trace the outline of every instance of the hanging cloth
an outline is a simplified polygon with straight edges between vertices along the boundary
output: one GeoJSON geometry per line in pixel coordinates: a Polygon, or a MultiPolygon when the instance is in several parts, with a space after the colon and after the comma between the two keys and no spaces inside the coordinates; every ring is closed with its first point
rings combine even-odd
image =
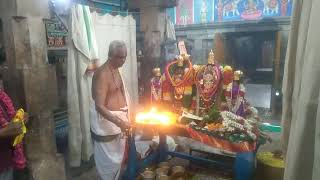
{"type": "Polygon", "coordinates": [[[89,110],[90,106],[93,101],[91,97],[91,92],[92,74],[87,73],[87,70],[98,57],[98,48],[97,48],[95,32],[93,28],[91,14],[88,6],[76,4],[72,6],[70,16],[69,35],[71,41],[68,47],[68,74],[67,78],[68,86],[67,90],[68,92],[68,109],[69,131],[68,135],[69,141],[68,140],[69,159],[70,166],[76,167],[81,165],[81,161],[88,161],[93,153],[91,136],[90,131],[90,123],[89,110]]]}
{"type": "Polygon", "coordinates": [[[291,19],[291,30],[287,50],[284,73],[283,86],[283,112],[282,116],[283,134],[283,143],[286,154],[285,162],[285,171],[284,180],[299,180],[303,179],[310,180],[318,180],[320,176],[320,108],[319,104],[320,98],[320,63],[319,59],[320,55],[320,26],[319,21],[320,15],[318,11],[320,4],[320,0],[294,0],[293,11],[291,19]]]}

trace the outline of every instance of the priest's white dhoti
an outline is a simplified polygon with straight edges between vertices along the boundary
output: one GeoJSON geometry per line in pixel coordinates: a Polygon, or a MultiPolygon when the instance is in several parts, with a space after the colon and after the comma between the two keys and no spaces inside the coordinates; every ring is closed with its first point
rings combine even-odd
{"type": "MultiPolygon", "coordinates": [[[[119,179],[120,174],[121,170],[121,166],[123,161],[126,147],[126,139],[119,127],[110,121],[106,119],[95,110],[95,107],[91,107],[91,128],[94,145],[94,155],[96,167],[99,175],[102,180],[115,180],[119,179]]],[[[120,118],[124,121],[129,121],[127,116],[127,112],[117,111],[111,111],[114,115],[120,118]]]]}

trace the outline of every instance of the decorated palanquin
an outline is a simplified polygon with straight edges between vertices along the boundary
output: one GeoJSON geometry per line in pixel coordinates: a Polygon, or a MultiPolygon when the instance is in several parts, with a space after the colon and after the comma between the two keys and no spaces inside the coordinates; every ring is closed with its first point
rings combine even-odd
{"type": "MultiPolygon", "coordinates": [[[[160,83],[162,89],[156,92],[162,92],[161,103],[169,111],[176,114],[179,117],[177,123],[186,130],[189,137],[202,142],[213,147],[219,148],[233,152],[240,152],[253,151],[257,148],[257,144],[266,142],[268,138],[259,128],[260,123],[257,112],[245,99],[245,87],[241,80],[243,73],[240,71],[234,71],[231,66],[220,66],[215,60],[213,50],[208,54],[208,63],[205,65],[192,65],[190,56],[186,53],[181,54],[173,61],[168,64],[162,77],[160,83]]],[[[159,69],[153,72],[158,73],[159,69]]]]}

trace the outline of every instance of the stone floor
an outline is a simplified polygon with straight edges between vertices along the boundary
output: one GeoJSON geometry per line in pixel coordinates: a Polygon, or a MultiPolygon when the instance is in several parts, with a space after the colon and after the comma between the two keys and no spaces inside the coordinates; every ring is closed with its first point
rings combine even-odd
{"type": "Polygon", "coordinates": [[[271,85],[265,84],[246,84],[246,97],[252,106],[262,108],[270,108],[271,96],[271,85]]]}
{"type": "MultiPolygon", "coordinates": [[[[181,165],[185,167],[187,167],[187,169],[190,175],[189,179],[192,180],[232,180],[232,174],[231,172],[214,169],[203,168],[203,167],[192,165],[189,164],[188,161],[177,158],[174,158],[170,160],[170,164],[173,165],[181,165]]],[[[71,168],[67,168],[68,180],[97,180],[99,179],[95,168],[93,160],[92,161],[83,165],[79,168],[69,169],[71,168]]],[[[267,144],[260,147],[259,152],[262,151],[272,151],[279,150],[280,146],[280,134],[278,133],[269,133],[269,134],[273,140],[273,142],[267,144]]]]}
{"type": "MultiPolygon", "coordinates": [[[[188,168],[189,179],[192,180],[232,180],[230,173],[226,173],[222,171],[215,171],[202,168],[194,168],[188,168]]],[[[96,170],[94,166],[90,167],[92,168],[87,169],[82,167],[78,168],[77,172],[78,171],[82,171],[81,173],[72,175],[71,178],[69,175],[68,180],[99,180],[96,170]]],[[[186,162],[184,160],[178,159],[174,159],[170,161],[170,162],[174,161],[173,165],[179,165],[188,166],[186,162]]]]}

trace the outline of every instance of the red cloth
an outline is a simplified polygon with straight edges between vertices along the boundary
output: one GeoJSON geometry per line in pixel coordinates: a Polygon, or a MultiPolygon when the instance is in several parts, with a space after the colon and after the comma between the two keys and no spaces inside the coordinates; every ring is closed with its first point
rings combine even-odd
{"type": "MultiPolygon", "coordinates": [[[[0,172],[4,170],[13,166],[18,169],[22,169],[25,168],[26,164],[26,160],[24,154],[23,148],[23,144],[20,144],[15,147],[13,147],[12,148],[13,138],[9,138],[7,139],[1,139],[0,142],[0,172]]],[[[6,127],[8,123],[12,120],[15,115],[16,112],[11,99],[10,98],[3,90],[0,90],[0,128],[6,127]]]]}
{"type": "Polygon", "coordinates": [[[225,150],[236,153],[243,152],[250,152],[255,151],[256,147],[256,142],[250,143],[249,142],[233,143],[229,142],[229,141],[214,137],[211,136],[201,132],[199,132],[189,127],[186,128],[186,129],[190,137],[193,139],[203,143],[207,145],[215,148],[219,148],[225,150]]]}

